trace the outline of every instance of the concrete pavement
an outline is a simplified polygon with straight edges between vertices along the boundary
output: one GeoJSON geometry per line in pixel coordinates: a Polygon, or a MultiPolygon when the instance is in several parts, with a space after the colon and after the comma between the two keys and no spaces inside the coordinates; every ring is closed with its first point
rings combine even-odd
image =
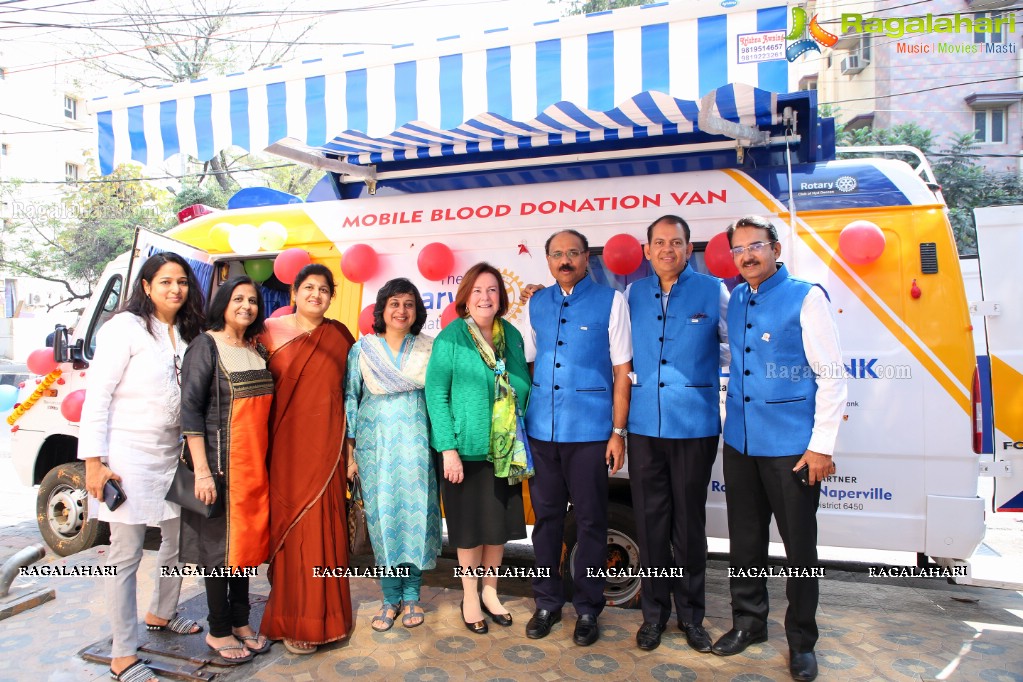
{"type": "MultiPolygon", "coordinates": [[[[368,578],[351,581],[357,626],[349,641],[301,658],[287,653],[280,644],[253,663],[225,672],[223,682],[239,679],[304,682],[337,678],[423,680],[583,680],[607,677],[622,680],[787,680],[787,650],[784,634],[784,580],[769,580],[773,607],[769,627],[770,640],[730,659],[692,652],[672,622],[659,650],[644,653],[635,648],[634,636],[641,620],[640,612],[608,608],[601,617],[602,637],[592,648],[578,648],[570,642],[575,613],[566,607],[565,620],[544,640],[527,640],[522,631],[532,609],[527,580],[506,579],[501,582],[502,597],[516,620],[508,630],[491,624],[490,635],[470,635],[459,622],[457,584],[452,575],[453,561],[443,558],[436,570],[429,573],[422,593],[428,618],[423,626],[409,631],[398,624],[388,633],[374,633],[368,623],[380,605],[378,585],[368,578]]],[[[941,579],[877,578],[828,566],[821,588],[819,660],[822,680],[985,680],[1023,682],[1023,595],[1011,591],[949,585],[941,579]]],[[[39,577],[15,579],[14,590],[53,586],[58,598],[0,623],[0,680],[108,680],[104,665],[83,661],[76,652],[109,636],[105,615],[101,577],[39,577]]],[[[4,443],[0,440],[0,560],[27,545],[41,542],[34,520],[34,490],[23,488],[14,477],[4,443]]],[[[715,638],[731,626],[725,562],[712,560],[708,578],[708,629],[715,638]]],[[[66,559],[48,555],[42,565],[103,565],[107,548],[103,545],[66,559]]],[[[204,598],[198,578],[185,578],[181,604],[201,615],[204,598]]],[[[140,571],[141,617],[152,583],[155,553],[148,550],[140,571]]],[[[995,534],[1018,538],[1020,527],[1006,517],[995,534]]],[[[269,587],[263,576],[253,581],[252,594],[266,594],[269,587]]]]}

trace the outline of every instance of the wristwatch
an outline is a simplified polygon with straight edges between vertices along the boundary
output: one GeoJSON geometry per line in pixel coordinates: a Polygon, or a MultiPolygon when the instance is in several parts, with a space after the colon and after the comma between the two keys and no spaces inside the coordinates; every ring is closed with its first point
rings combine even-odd
{"type": "Polygon", "coordinates": [[[613,433],[620,436],[623,438],[627,437],[628,432],[626,428],[618,428],[616,427],[612,429],[613,433]]]}

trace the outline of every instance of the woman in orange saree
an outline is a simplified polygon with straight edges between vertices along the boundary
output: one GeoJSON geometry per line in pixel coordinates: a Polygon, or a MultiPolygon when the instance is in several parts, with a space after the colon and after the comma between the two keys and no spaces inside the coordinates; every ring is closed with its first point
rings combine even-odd
{"type": "Polygon", "coordinates": [[[324,317],[335,289],[331,271],[323,265],[313,264],[302,269],[294,281],[295,314],[268,319],[261,340],[270,353],[268,365],[275,381],[275,394],[270,417],[270,442],[268,456],[270,495],[270,546],[269,575],[271,590],[260,629],[270,639],[283,639],[287,650],[297,654],[312,654],[319,645],[348,638],[352,627],[352,609],[348,578],[322,577],[324,570],[348,567],[348,544],[345,499],[347,462],[343,446],[345,419],[343,390],[348,352],[355,340],[344,325],[324,317]]]}

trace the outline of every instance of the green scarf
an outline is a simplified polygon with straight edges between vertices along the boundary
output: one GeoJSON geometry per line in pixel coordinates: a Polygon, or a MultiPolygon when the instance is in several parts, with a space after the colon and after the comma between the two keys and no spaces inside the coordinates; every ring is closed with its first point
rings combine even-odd
{"type": "Polygon", "coordinates": [[[466,317],[466,323],[474,343],[484,363],[494,372],[495,380],[494,402],[492,412],[490,448],[487,459],[493,463],[496,478],[508,478],[509,484],[516,484],[533,476],[534,472],[528,461],[525,445],[517,435],[517,425],[518,421],[516,395],[510,382],[505,361],[507,347],[502,319],[495,319],[493,323],[493,348],[485,339],[477,324],[471,317],[466,317]]]}

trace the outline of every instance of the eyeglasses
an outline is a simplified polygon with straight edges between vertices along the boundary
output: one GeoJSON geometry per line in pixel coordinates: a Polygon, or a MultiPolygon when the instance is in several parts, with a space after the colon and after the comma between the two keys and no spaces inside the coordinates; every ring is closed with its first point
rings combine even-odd
{"type": "Polygon", "coordinates": [[[547,255],[548,258],[554,260],[559,260],[566,256],[570,259],[575,259],[581,256],[585,252],[575,249],[564,251],[565,252],[559,251],[552,252],[547,255]]]}
{"type": "Polygon", "coordinates": [[[766,248],[778,242],[775,241],[764,242],[762,241],[758,241],[745,246],[737,246],[730,249],[731,254],[735,257],[739,257],[748,252],[754,255],[760,255],[764,250],[766,248]]]}
{"type": "Polygon", "coordinates": [[[181,384],[181,360],[178,354],[174,354],[174,365],[177,384],[180,388],[181,384]]]}

